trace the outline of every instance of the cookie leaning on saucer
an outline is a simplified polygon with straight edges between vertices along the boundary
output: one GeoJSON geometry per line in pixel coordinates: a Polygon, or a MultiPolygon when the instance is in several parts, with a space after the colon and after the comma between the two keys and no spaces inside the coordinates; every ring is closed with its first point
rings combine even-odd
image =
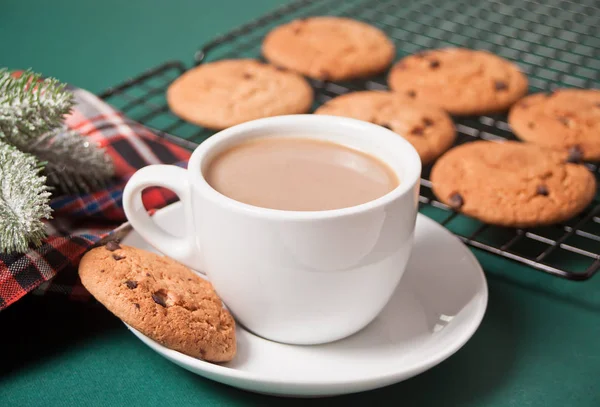
{"type": "Polygon", "coordinates": [[[315,111],[316,114],[343,116],[374,123],[386,127],[402,136],[414,146],[424,164],[431,162],[452,145],[455,139],[456,134],[453,122],[447,113],[441,109],[416,102],[409,97],[388,92],[370,91],[361,91],[346,94],[332,99],[315,111]]]}
{"type": "Polygon", "coordinates": [[[267,34],[262,45],[262,53],[269,62],[295,71],[316,79],[343,80],[367,76],[383,72],[391,63],[395,54],[395,48],[384,32],[371,25],[350,18],[320,16],[296,20],[277,27],[267,34]]]}
{"type": "Polygon", "coordinates": [[[241,123],[256,119],[280,115],[305,113],[310,109],[313,99],[313,91],[307,81],[298,74],[250,59],[240,59],[238,60],[224,60],[203,64],[186,72],[172,83],[167,90],[167,102],[173,113],[185,120],[212,129],[223,129],[241,123]]]}
{"type": "Polygon", "coordinates": [[[452,114],[461,115],[470,115],[490,113],[506,110],[527,92],[528,81],[517,65],[489,52],[459,48],[447,48],[426,51],[405,57],[394,65],[388,78],[390,89],[406,95],[418,101],[438,106],[452,114]]]}
{"type": "Polygon", "coordinates": [[[171,259],[146,251],[110,242],[107,245],[93,249],[84,255],[79,266],[79,274],[82,283],[91,294],[110,311],[122,320],[145,335],[167,347],[191,356],[214,362],[229,362],[236,354],[235,321],[225,308],[209,282],[199,277],[187,268],[171,259]]]}
{"type": "Polygon", "coordinates": [[[561,89],[551,93],[540,93],[527,96],[518,103],[514,105],[509,114],[509,123],[515,133],[520,139],[549,148],[569,152],[573,161],[583,160],[600,160],[600,90],[568,89],[561,89]]]}
{"type": "Polygon", "coordinates": [[[487,223],[505,226],[520,227],[529,227],[552,224],[564,221],[576,215],[587,207],[594,198],[596,190],[596,179],[584,165],[568,162],[568,154],[540,148],[534,144],[509,141],[500,143],[488,141],[474,141],[451,149],[438,160],[432,169],[431,176],[433,191],[440,200],[458,211],[487,223]]]}

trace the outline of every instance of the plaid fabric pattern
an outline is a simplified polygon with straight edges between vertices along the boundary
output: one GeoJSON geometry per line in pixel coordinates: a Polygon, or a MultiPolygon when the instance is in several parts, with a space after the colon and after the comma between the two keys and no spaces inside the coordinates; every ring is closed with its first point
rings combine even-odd
{"type": "MultiPolygon", "coordinates": [[[[121,201],[123,189],[128,179],[137,169],[150,164],[169,164],[186,165],[190,152],[162,139],[137,122],[131,120],[92,94],[82,89],[70,88],[75,95],[76,107],[66,120],[66,126],[77,131],[103,147],[115,164],[115,180],[107,189],[85,195],[56,197],[52,199],[53,219],[46,223],[49,236],[39,248],[31,249],[26,254],[0,254],[0,311],[33,290],[38,294],[53,292],[61,293],[75,299],[89,298],[89,294],[80,283],[77,272],[77,266],[82,255],[92,246],[108,236],[114,236],[126,220],[121,201]]],[[[143,199],[146,208],[159,208],[177,200],[172,192],[159,188],[151,188],[144,192],[143,199]]]]}

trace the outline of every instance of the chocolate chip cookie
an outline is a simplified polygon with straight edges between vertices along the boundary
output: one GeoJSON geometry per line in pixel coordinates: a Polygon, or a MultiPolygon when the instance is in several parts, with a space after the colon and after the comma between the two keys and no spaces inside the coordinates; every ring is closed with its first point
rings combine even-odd
{"type": "Polygon", "coordinates": [[[191,356],[214,362],[229,362],[236,354],[235,322],[220,300],[209,282],[201,278],[184,266],[171,259],[146,251],[111,242],[104,246],[92,249],[84,255],[79,266],[79,273],[82,283],[94,297],[119,318],[145,335],[167,347],[191,356]]]}
{"type": "Polygon", "coordinates": [[[388,79],[390,88],[421,102],[438,106],[454,115],[473,115],[491,113],[505,110],[527,93],[528,83],[526,78],[516,65],[489,52],[458,48],[446,48],[427,51],[405,57],[393,66],[388,79]]]}
{"type": "Polygon", "coordinates": [[[567,220],[585,209],[593,200],[596,190],[596,179],[584,165],[569,162],[567,153],[543,149],[533,144],[516,142],[508,142],[474,141],[451,149],[438,160],[432,169],[431,178],[435,195],[443,202],[456,210],[490,224],[515,227],[529,227],[552,224],[567,220]]]}
{"type": "Polygon", "coordinates": [[[409,141],[415,147],[424,165],[431,162],[452,145],[456,135],[452,120],[446,112],[434,106],[429,106],[416,102],[409,97],[388,92],[370,91],[361,91],[347,94],[334,98],[316,110],[316,114],[332,115],[349,117],[381,125],[397,133],[409,141]]]}
{"type": "Polygon", "coordinates": [[[226,60],[203,64],[188,71],[174,81],[167,90],[167,102],[173,113],[185,120],[212,129],[222,129],[254,119],[280,115],[306,113],[312,105],[313,93],[312,89],[306,80],[298,74],[250,59],[226,60]]]}
{"type": "Polygon", "coordinates": [[[550,93],[541,93],[530,95],[514,105],[509,114],[509,123],[515,133],[520,139],[549,148],[569,152],[572,161],[587,160],[600,160],[600,90],[563,89],[550,93]]]}
{"type": "Polygon", "coordinates": [[[293,70],[313,78],[325,80],[343,80],[372,75],[384,71],[391,63],[395,54],[395,48],[393,44],[383,32],[377,28],[363,22],[341,17],[313,17],[304,19],[298,19],[275,28],[266,36],[262,45],[262,52],[266,59],[276,65],[293,70]]]}

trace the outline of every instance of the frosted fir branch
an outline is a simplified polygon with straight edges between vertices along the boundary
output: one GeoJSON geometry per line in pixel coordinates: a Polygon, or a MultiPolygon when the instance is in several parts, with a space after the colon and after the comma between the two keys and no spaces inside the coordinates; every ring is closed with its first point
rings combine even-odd
{"type": "Polygon", "coordinates": [[[45,173],[48,179],[48,183],[62,192],[73,194],[81,192],[88,192],[99,189],[105,186],[108,179],[114,175],[114,167],[112,162],[102,149],[95,143],[77,133],[63,127],[46,134],[35,142],[21,148],[25,151],[32,154],[45,163],[45,173]]]}
{"type": "Polygon", "coordinates": [[[46,235],[42,219],[51,219],[51,209],[49,205],[50,192],[45,184],[46,177],[40,174],[43,168],[33,156],[26,154],[7,144],[0,141],[0,252],[8,253],[17,252],[22,253],[27,251],[30,245],[39,246],[46,235]]]}
{"type": "Polygon", "coordinates": [[[24,72],[17,78],[9,71],[3,67],[0,71],[0,141],[14,145],[20,148],[25,145],[62,125],[65,115],[71,111],[74,103],[73,94],[65,90],[65,85],[53,78],[42,79],[41,75],[28,71],[24,72]]]}

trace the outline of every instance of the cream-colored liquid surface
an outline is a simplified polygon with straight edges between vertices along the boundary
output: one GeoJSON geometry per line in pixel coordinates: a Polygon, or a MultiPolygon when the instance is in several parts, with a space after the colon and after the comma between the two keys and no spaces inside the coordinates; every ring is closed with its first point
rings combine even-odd
{"type": "Polygon", "coordinates": [[[259,207],[293,211],[313,211],[337,209],[354,206],[374,200],[386,194],[398,186],[399,181],[393,171],[384,163],[372,156],[338,144],[311,139],[270,137],[255,139],[241,143],[217,155],[209,164],[204,173],[204,177],[213,188],[222,194],[237,201],[259,207]]]}

